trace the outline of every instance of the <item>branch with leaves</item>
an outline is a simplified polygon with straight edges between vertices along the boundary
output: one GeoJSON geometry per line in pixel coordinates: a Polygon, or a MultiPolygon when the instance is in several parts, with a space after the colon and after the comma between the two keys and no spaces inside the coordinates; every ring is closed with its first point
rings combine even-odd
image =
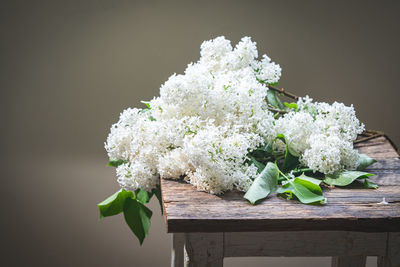
{"type": "MultiPolygon", "coordinates": [[[[283,103],[280,101],[278,95],[282,95],[297,101],[299,98],[298,96],[292,93],[287,91],[283,88],[278,88],[271,85],[265,84],[270,90],[265,100],[269,103],[268,110],[274,112],[276,116],[288,113],[288,110],[298,108],[295,102],[289,103],[285,102],[283,103]]],[[[353,142],[355,144],[361,143],[379,137],[384,136],[388,138],[384,132],[375,130],[368,129],[363,133],[361,135],[358,139],[353,142]]]]}
{"type": "MultiPolygon", "coordinates": [[[[152,190],[152,192],[148,192],[144,190],[139,189],[134,192],[121,189],[97,205],[100,212],[100,219],[105,217],[117,215],[123,213],[126,222],[141,244],[142,244],[149,231],[150,225],[150,220],[152,216],[152,211],[145,206],[151,199],[154,194],[160,203],[161,211],[163,211],[162,207],[161,190],[158,185],[157,188],[152,190]]],[[[123,162],[111,160],[110,159],[109,166],[119,166],[123,162]]]]}
{"type": "MultiPolygon", "coordinates": [[[[377,188],[370,180],[371,175],[363,170],[375,161],[365,155],[359,156],[352,143],[364,128],[355,115],[354,107],[337,102],[332,104],[311,101],[308,97],[299,102],[300,97],[277,86],[283,69],[265,54],[259,60],[256,45],[249,37],[243,37],[234,49],[230,41],[221,36],[202,43],[199,61],[188,65],[183,75],[174,74],[160,87],[160,96],[144,103],[148,108],[128,108],[121,113],[118,122],[112,125],[104,147],[111,159],[109,165],[117,168],[118,182],[122,189],[98,205],[102,217],[123,214],[126,222],[141,244],[148,233],[152,212],[145,206],[154,194],[160,199],[159,177],[183,179],[188,173],[191,178],[186,180],[198,189],[213,194],[221,194],[233,188],[246,192],[244,196],[252,205],[275,193],[282,197],[306,204],[325,204],[326,200],[322,190],[324,186],[360,186],[364,188],[377,188]],[[284,96],[289,102],[280,101],[284,96]]],[[[366,131],[355,143],[363,142],[384,134],[380,132],[366,131]]]]}
{"type": "MultiPolygon", "coordinates": [[[[328,202],[323,193],[322,187],[336,187],[357,186],[363,188],[375,188],[379,187],[368,179],[372,174],[362,171],[367,167],[377,161],[365,155],[360,156],[357,171],[346,170],[330,175],[325,175],[314,171],[300,164],[299,155],[293,150],[283,134],[279,134],[272,142],[249,153],[250,163],[257,167],[259,173],[244,196],[253,206],[276,192],[282,198],[299,201],[304,204],[315,204],[322,205],[328,202]],[[274,142],[284,142],[286,151],[280,153],[273,150],[274,142]]],[[[159,186],[150,192],[140,189],[134,192],[121,189],[97,205],[100,211],[100,219],[122,213],[126,222],[141,244],[142,244],[149,231],[152,212],[146,205],[154,195],[158,198],[162,210],[161,190],[159,186]]],[[[274,113],[276,117],[291,111],[298,111],[296,102],[289,103],[280,101],[279,96],[284,96],[298,101],[298,96],[283,89],[279,89],[267,84],[269,89],[266,98],[268,109],[274,113]]],[[[384,135],[382,131],[367,130],[353,143],[360,143],[384,135]]],[[[109,160],[108,166],[117,167],[127,162],[123,160],[109,160]]],[[[149,109],[148,102],[145,102],[149,109]]]]}
{"type": "Polygon", "coordinates": [[[304,204],[324,204],[328,201],[323,195],[323,191],[321,186],[325,185],[329,187],[345,187],[350,185],[362,188],[370,188],[374,189],[379,186],[369,180],[373,174],[362,171],[377,161],[363,154],[360,155],[357,170],[346,170],[330,175],[325,175],[321,173],[312,171],[312,170],[301,165],[299,161],[299,156],[293,151],[283,135],[279,134],[275,139],[284,142],[286,147],[283,156],[275,153],[272,149],[273,144],[269,144],[262,148],[256,150],[250,154],[251,162],[255,164],[259,170],[259,174],[250,187],[244,196],[251,204],[255,205],[275,192],[283,198],[297,200],[304,204]]]}
{"type": "MultiPolygon", "coordinates": [[[[323,191],[321,186],[327,186],[331,188],[335,186],[344,187],[351,185],[363,188],[377,188],[378,185],[370,181],[369,177],[374,175],[363,171],[363,170],[377,161],[365,155],[360,155],[357,170],[345,170],[328,176],[305,167],[300,164],[299,155],[292,149],[283,134],[279,134],[272,143],[258,149],[250,153],[250,161],[258,167],[259,174],[243,197],[254,205],[276,192],[278,195],[287,199],[294,199],[299,201],[304,204],[324,204],[328,201],[323,195],[323,191]],[[285,144],[285,150],[283,154],[275,153],[272,147],[277,139],[285,144]]],[[[297,101],[299,97],[285,90],[268,85],[268,89],[266,100],[270,111],[274,112],[276,117],[286,113],[292,110],[297,111],[297,104],[284,102],[280,100],[279,95],[283,95],[297,101]]],[[[366,135],[353,143],[358,143],[366,141],[376,137],[384,135],[381,131],[368,130],[362,135],[366,135]]]]}

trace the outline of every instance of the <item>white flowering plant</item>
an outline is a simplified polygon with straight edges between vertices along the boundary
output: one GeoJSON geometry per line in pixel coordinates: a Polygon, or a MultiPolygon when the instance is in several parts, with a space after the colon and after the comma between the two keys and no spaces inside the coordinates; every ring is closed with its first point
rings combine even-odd
{"type": "Polygon", "coordinates": [[[252,204],[256,204],[276,192],[278,196],[308,204],[322,205],[327,202],[322,190],[322,186],[345,186],[357,184],[366,188],[378,187],[368,179],[372,174],[362,171],[376,160],[360,154],[353,147],[353,143],[364,130],[364,126],[357,118],[353,107],[336,102],[332,104],[316,102],[309,97],[298,97],[277,87],[281,74],[281,67],[264,54],[259,61],[256,45],[248,36],[244,38],[233,48],[231,42],[222,36],[202,43],[199,62],[189,64],[183,74],[174,74],[160,87],[160,95],[145,103],[146,109],[128,108],[122,112],[118,122],[112,126],[105,145],[110,160],[109,165],[115,167],[120,190],[98,205],[102,217],[123,213],[127,223],[142,244],[148,233],[152,212],[145,206],[154,194],[161,203],[160,179],[181,179],[191,184],[199,190],[214,194],[222,194],[228,190],[245,191],[244,198],[252,204]],[[293,98],[293,102],[281,102],[282,97],[293,98]]]}

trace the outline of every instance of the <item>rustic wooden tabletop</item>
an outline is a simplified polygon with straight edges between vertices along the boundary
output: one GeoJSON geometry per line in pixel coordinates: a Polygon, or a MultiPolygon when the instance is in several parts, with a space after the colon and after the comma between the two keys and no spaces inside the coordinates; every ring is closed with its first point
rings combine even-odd
{"type": "Polygon", "coordinates": [[[366,189],[324,188],[324,194],[328,200],[325,206],[307,205],[283,199],[274,195],[257,205],[253,206],[243,199],[243,192],[228,192],[222,195],[218,196],[198,191],[191,185],[181,181],[161,179],[164,215],[168,233],[187,232],[224,232],[279,231],[328,230],[339,230],[369,232],[400,232],[400,164],[399,155],[386,137],[379,137],[356,145],[360,153],[364,153],[378,161],[369,167],[367,171],[377,175],[370,179],[379,185],[379,189],[366,189]],[[383,197],[388,204],[382,204],[383,197]]]}

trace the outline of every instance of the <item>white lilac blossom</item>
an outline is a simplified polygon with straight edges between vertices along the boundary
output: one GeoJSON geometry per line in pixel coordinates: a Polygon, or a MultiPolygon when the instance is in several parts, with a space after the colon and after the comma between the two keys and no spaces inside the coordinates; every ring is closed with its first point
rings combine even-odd
{"type": "Polygon", "coordinates": [[[271,62],[271,60],[267,55],[263,55],[263,57],[260,63],[261,64],[257,66],[256,72],[257,70],[257,78],[262,81],[269,84],[274,84],[278,82],[280,78],[281,74],[281,67],[277,64],[273,62],[271,62]]]}
{"type": "Polygon", "coordinates": [[[353,149],[353,142],[364,130],[364,125],[357,119],[353,106],[348,107],[341,103],[336,102],[331,105],[324,103],[313,102],[308,96],[297,101],[298,110],[292,111],[278,119],[275,124],[275,133],[280,133],[284,135],[295,152],[300,155],[300,161],[305,166],[325,174],[331,174],[344,169],[353,170],[357,168],[358,152],[353,149]]]}
{"type": "Polygon", "coordinates": [[[105,144],[110,159],[124,161],[117,169],[118,182],[123,189],[134,191],[139,188],[150,191],[159,184],[159,177],[177,179],[182,177],[200,190],[216,194],[233,189],[247,191],[257,174],[257,168],[249,159],[249,153],[262,146],[272,142],[278,133],[284,134],[291,147],[300,155],[300,162],[316,171],[330,173],[346,168],[355,169],[358,155],[351,143],[364,128],[355,117],[353,106],[347,107],[340,103],[329,104],[312,102],[310,98],[302,98],[297,102],[298,110],[292,111],[277,119],[268,109],[268,105],[265,100],[268,88],[266,84],[273,84],[279,81],[282,69],[265,54],[259,61],[256,43],[246,36],[233,48],[229,40],[220,37],[202,43],[199,61],[189,64],[183,74],[174,74],[160,87],[160,95],[149,102],[149,109],[127,109],[121,113],[119,121],[111,127],[110,133],[105,144]]]}

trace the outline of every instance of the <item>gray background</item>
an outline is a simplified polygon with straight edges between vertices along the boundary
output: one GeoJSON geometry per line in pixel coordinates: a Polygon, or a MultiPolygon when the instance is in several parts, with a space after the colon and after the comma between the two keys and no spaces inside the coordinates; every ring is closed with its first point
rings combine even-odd
{"type": "MultiPolygon", "coordinates": [[[[118,189],[113,168],[105,167],[107,158],[102,146],[111,125],[117,120],[120,112],[127,107],[141,107],[140,100],[148,100],[157,95],[160,85],[174,72],[181,73],[189,62],[198,60],[200,42],[223,34],[235,43],[243,36],[251,36],[258,44],[260,54],[266,53],[284,69],[280,85],[299,95],[310,94],[315,100],[331,102],[335,100],[354,105],[361,120],[371,129],[383,130],[399,145],[400,139],[398,103],[399,99],[400,33],[400,1],[240,1],[223,2],[187,1],[180,3],[161,1],[2,1],[0,5],[0,56],[1,168],[1,265],[79,266],[169,266],[170,236],[165,233],[165,227],[156,202],[151,203],[154,213],[150,235],[141,248],[120,216],[99,221],[96,204],[118,189]]],[[[259,266],[268,263],[272,266],[329,266],[329,258],[261,259],[261,258],[225,260],[227,266],[259,266]]]]}

